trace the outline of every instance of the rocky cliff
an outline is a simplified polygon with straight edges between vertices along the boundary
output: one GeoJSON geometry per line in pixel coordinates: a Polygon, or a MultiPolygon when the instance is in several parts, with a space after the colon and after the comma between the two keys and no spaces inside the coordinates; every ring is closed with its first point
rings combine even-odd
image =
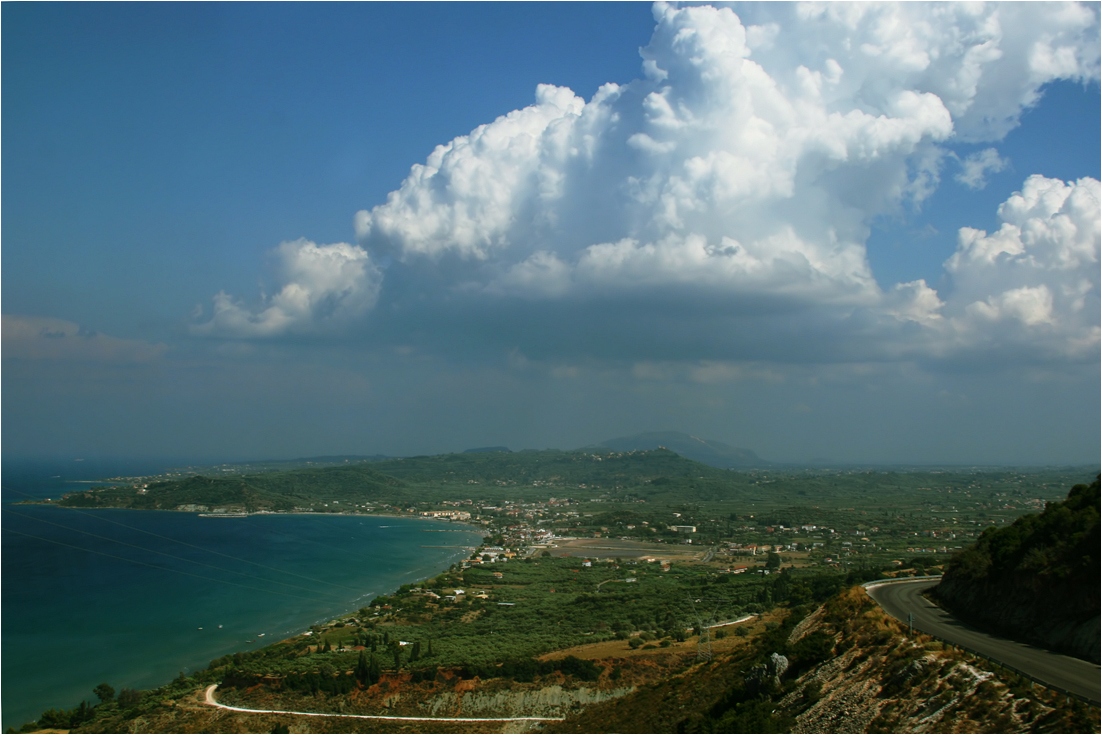
{"type": "Polygon", "coordinates": [[[665,681],[644,687],[620,699],[596,704],[547,729],[562,732],[777,732],[812,733],[909,732],[1099,732],[1099,711],[1038,687],[967,656],[921,634],[906,636],[906,628],[882,612],[860,587],[837,596],[796,625],[784,625],[763,636],[754,654],[721,658],[698,665],[665,681]],[[782,655],[787,665],[776,665],[782,655]]]}

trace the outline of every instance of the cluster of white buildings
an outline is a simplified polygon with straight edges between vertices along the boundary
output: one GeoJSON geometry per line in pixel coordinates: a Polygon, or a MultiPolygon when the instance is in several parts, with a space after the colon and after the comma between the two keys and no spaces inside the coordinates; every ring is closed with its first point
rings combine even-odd
{"type": "Polygon", "coordinates": [[[453,510],[431,510],[427,511],[423,511],[419,514],[424,517],[437,518],[444,518],[456,521],[465,521],[471,519],[471,513],[467,511],[453,510]]]}

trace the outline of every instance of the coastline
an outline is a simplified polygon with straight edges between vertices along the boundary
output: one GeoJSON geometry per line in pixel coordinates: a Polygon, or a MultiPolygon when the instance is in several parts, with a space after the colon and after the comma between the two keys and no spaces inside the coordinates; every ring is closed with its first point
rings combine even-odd
{"type": "MultiPolygon", "coordinates": [[[[470,542],[452,547],[435,547],[421,543],[425,539],[408,536],[415,530],[401,531],[401,551],[395,559],[387,558],[391,565],[360,565],[358,574],[367,584],[355,584],[359,592],[328,602],[319,596],[311,605],[288,598],[268,598],[274,600],[268,607],[270,622],[249,622],[253,618],[246,614],[244,621],[236,621],[231,626],[229,617],[221,618],[202,610],[196,610],[194,615],[175,615],[196,621],[191,624],[155,620],[160,616],[147,599],[134,600],[134,609],[129,615],[137,615],[137,625],[132,634],[104,632],[109,637],[123,635],[130,639],[137,634],[140,639],[126,644],[124,653],[132,653],[129,666],[120,671],[118,665],[124,665],[121,657],[115,655],[114,646],[97,643],[89,648],[92,658],[103,655],[118,664],[114,673],[110,673],[111,666],[104,667],[103,673],[69,672],[73,677],[69,685],[58,686],[54,671],[44,669],[45,678],[38,678],[35,671],[27,672],[33,694],[28,700],[28,710],[22,712],[16,707],[5,707],[4,728],[19,727],[28,720],[39,717],[46,709],[53,707],[71,708],[91,696],[91,687],[104,677],[115,687],[123,686],[140,689],[158,689],[168,684],[172,676],[163,664],[165,658],[180,662],[167,664],[174,671],[179,667],[185,673],[202,671],[212,659],[238,652],[257,650],[257,646],[247,644],[254,640],[261,644],[266,639],[258,635],[263,629],[270,643],[300,635],[312,625],[324,624],[355,612],[380,594],[388,594],[405,584],[415,582],[443,571],[470,555],[470,549],[482,543],[485,530],[467,523],[419,517],[409,514],[318,512],[289,512],[285,513],[251,513],[278,520],[283,532],[293,533],[301,525],[295,522],[295,516],[309,523],[315,540],[294,538],[318,561],[313,562],[313,573],[309,564],[297,568],[301,571],[329,579],[329,575],[317,569],[329,570],[326,556],[347,557],[374,553],[369,551],[361,552],[354,542],[345,541],[326,550],[316,544],[327,545],[333,532],[317,533],[328,524],[317,522],[319,518],[344,519],[342,527],[351,532],[355,529],[363,537],[375,530],[359,529],[356,523],[349,524],[352,519],[362,521],[390,519],[403,521],[403,527],[411,521],[421,521],[416,532],[462,532],[471,534],[470,542]],[[368,580],[363,572],[366,568],[379,574],[379,582],[368,580]],[[35,689],[55,693],[52,698],[38,697],[35,689]],[[150,640],[158,644],[147,651],[145,647],[150,640]],[[190,656],[180,657],[176,653],[190,651],[190,656]],[[308,611],[310,607],[325,608],[312,613],[308,611]],[[195,663],[184,664],[183,658],[189,659],[195,663]],[[210,649],[211,644],[219,646],[217,651],[210,649]],[[297,625],[292,621],[297,615],[300,621],[297,625]],[[81,684],[74,689],[73,683],[78,680],[81,684]],[[157,676],[158,668],[165,671],[157,676]],[[219,638],[225,643],[215,644],[219,638]],[[394,565],[405,565],[403,570],[394,565]]],[[[193,538],[184,529],[206,527],[208,535],[221,536],[223,528],[234,531],[234,525],[206,524],[196,520],[198,513],[183,511],[161,514],[150,514],[146,518],[160,517],[167,520],[151,525],[140,523],[136,525],[162,532],[165,528],[176,529],[175,535],[181,538],[193,538]],[[167,521],[178,516],[184,523],[167,521]]],[[[51,650],[39,649],[32,639],[11,637],[12,645],[4,646],[9,655],[4,699],[6,705],[24,699],[10,668],[21,655],[20,650],[29,646],[29,650],[41,650],[44,658],[52,656],[51,650]]],[[[218,610],[221,604],[232,599],[233,593],[209,583],[196,584],[193,579],[195,593],[202,601],[209,597],[216,601],[208,606],[218,610]]],[[[105,562],[99,557],[89,557],[111,569],[110,576],[152,574],[147,568],[136,568],[110,561],[105,562]]],[[[65,650],[85,644],[79,629],[74,630],[61,618],[56,627],[71,630],[65,650]]],[[[35,503],[32,505],[54,505],[61,509],[87,511],[118,510],[135,510],[127,508],[69,508],[52,503],[35,503]]],[[[119,599],[107,600],[107,604],[113,604],[124,610],[127,602],[125,589],[117,593],[119,599]]],[[[21,615],[5,615],[11,628],[15,628],[21,615]]],[[[281,561],[265,556],[257,556],[261,560],[280,567],[281,561]]],[[[233,552],[233,547],[213,547],[216,553],[233,552]]],[[[78,597],[70,598],[77,608],[86,606],[78,597]]],[[[13,606],[19,604],[17,597],[6,595],[13,606]]],[[[339,582],[353,578],[347,574],[343,577],[331,577],[339,582]]],[[[19,584],[16,578],[6,580],[12,588],[19,584]]],[[[95,521],[82,519],[84,527],[91,527],[95,521]]],[[[165,578],[164,570],[152,573],[165,578]]],[[[50,639],[47,644],[53,647],[58,641],[50,639]]],[[[17,631],[5,629],[5,636],[17,631]]],[[[268,524],[262,524],[262,528],[270,528],[268,524]]],[[[90,545],[86,538],[81,543],[90,545]]],[[[48,622],[44,627],[55,627],[48,622]]]]}
{"type": "Polygon", "coordinates": [[[178,508],[136,508],[119,505],[89,506],[71,506],[59,504],[58,499],[48,498],[17,501],[10,504],[25,506],[51,506],[63,509],[80,511],[113,510],[191,514],[206,518],[222,517],[231,518],[242,518],[256,516],[306,516],[402,518],[438,522],[467,527],[472,533],[484,530],[484,526],[470,522],[421,516],[410,513],[390,513],[379,511],[366,512],[348,511],[325,511],[307,510],[273,511],[264,510],[220,513],[178,508]]]}

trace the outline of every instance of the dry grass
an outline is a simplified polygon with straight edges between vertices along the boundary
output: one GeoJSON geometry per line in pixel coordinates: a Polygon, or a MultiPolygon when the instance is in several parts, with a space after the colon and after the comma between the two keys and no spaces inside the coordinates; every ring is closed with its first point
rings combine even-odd
{"type": "MultiPolygon", "coordinates": [[[[668,647],[640,648],[632,649],[627,640],[614,640],[576,646],[552,652],[539,657],[540,660],[556,660],[571,656],[582,659],[595,660],[622,658],[666,657],[673,655],[680,657],[696,656],[699,640],[697,636],[692,636],[683,642],[672,642],[668,647]]],[[[764,631],[766,623],[779,622],[783,615],[783,611],[776,610],[744,623],[729,625],[713,629],[712,654],[728,653],[748,644],[752,637],[764,631]],[[748,633],[746,637],[733,634],[737,628],[746,629],[748,633]],[[726,631],[727,635],[720,639],[715,639],[714,634],[720,630],[726,631]]]]}

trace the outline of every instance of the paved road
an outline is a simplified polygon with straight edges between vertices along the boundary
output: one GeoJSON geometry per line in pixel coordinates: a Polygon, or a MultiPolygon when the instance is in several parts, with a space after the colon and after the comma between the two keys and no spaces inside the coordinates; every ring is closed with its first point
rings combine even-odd
{"type": "Polygon", "coordinates": [[[914,614],[914,628],[991,657],[1047,683],[1081,695],[1095,702],[1099,702],[1102,676],[1099,665],[986,633],[966,625],[922,597],[922,592],[938,583],[938,579],[870,585],[866,591],[884,610],[906,624],[909,612],[914,614]]]}
{"type": "Polygon", "coordinates": [[[268,714],[283,714],[316,717],[331,717],[351,719],[447,722],[513,722],[532,721],[545,722],[549,721],[560,722],[565,718],[543,717],[501,717],[497,718],[455,717],[421,717],[325,713],[245,708],[221,704],[215,700],[214,693],[218,685],[214,684],[208,686],[205,692],[204,704],[225,710],[247,713],[268,714]]]}

